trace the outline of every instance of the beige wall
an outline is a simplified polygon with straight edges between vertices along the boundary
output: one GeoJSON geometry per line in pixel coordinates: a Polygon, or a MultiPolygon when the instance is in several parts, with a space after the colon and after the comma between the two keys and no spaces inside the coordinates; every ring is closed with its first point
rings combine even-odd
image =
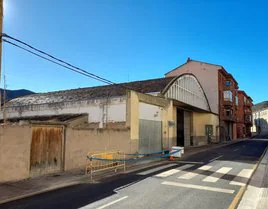
{"type": "Polygon", "coordinates": [[[174,108],[172,100],[167,99],[139,93],[132,91],[128,91],[127,112],[127,121],[126,125],[130,127],[130,131],[131,143],[135,143],[138,147],[139,139],[139,120],[140,118],[139,113],[142,112],[140,109],[143,103],[153,105],[159,112],[159,116],[161,115],[161,119],[162,123],[162,142],[163,148],[170,147],[168,146],[176,145],[176,127],[168,127],[168,121],[176,121],[176,108],[174,108]],[[161,110],[161,114],[160,113],[161,110]]]}
{"type": "Polygon", "coordinates": [[[181,66],[166,74],[166,77],[177,76],[187,73],[190,73],[196,76],[196,77],[200,83],[205,93],[209,103],[212,112],[218,114],[219,112],[219,108],[218,110],[219,105],[218,86],[218,70],[221,66],[217,66],[199,62],[193,61],[191,61],[181,66]]]}
{"type": "Polygon", "coordinates": [[[66,128],[66,134],[65,157],[65,171],[70,170],[78,168],[85,168],[86,158],[88,152],[96,152],[115,151],[119,150],[128,153],[132,153],[137,151],[137,145],[130,140],[130,131],[127,127],[127,129],[78,129],[66,128]]]}
{"type": "Polygon", "coordinates": [[[219,119],[217,115],[209,113],[193,113],[193,120],[192,118],[193,123],[193,127],[192,134],[194,146],[196,145],[200,145],[207,144],[207,137],[205,131],[205,125],[213,125],[213,135],[211,139],[215,142],[217,141],[219,136],[218,129],[219,123],[219,119]]]}
{"type": "Polygon", "coordinates": [[[0,182],[9,181],[19,180],[24,179],[29,177],[30,158],[31,136],[31,126],[19,126],[15,125],[13,126],[6,126],[5,129],[2,125],[0,128],[0,182]]]}

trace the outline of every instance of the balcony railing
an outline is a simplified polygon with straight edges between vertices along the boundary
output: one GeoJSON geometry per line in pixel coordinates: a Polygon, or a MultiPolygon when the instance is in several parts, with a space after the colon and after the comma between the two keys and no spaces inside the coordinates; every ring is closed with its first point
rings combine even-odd
{"type": "Polygon", "coordinates": [[[249,107],[251,106],[251,103],[248,101],[247,100],[244,104],[244,106],[249,107]]]}
{"type": "Polygon", "coordinates": [[[230,100],[224,100],[224,103],[223,101],[224,106],[232,106],[233,104],[234,103],[230,100]]]}
{"type": "Polygon", "coordinates": [[[223,120],[226,121],[230,121],[235,122],[236,121],[236,117],[233,115],[223,115],[223,120]]]}
{"type": "Polygon", "coordinates": [[[245,120],[244,118],[245,124],[253,124],[252,119],[252,117],[247,117],[250,115],[245,115],[245,120]]]}

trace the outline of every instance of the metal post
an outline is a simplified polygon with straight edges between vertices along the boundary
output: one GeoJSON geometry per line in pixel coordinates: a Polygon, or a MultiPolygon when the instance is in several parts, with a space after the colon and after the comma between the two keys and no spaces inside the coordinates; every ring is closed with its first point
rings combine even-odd
{"type": "MultiPolygon", "coordinates": [[[[3,24],[3,14],[4,16],[3,11],[4,13],[3,6],[3,0],[0,0],[0,36],[1,34],[0,41],[0,82],[1,82],[2,66],[2,40],[3,24]]],[[[1,100],[1,93],[0,95],[0,102],[1,100]]],[[[0,111],[1,109],[1,104],[0,106],[0,111]]]]}
{"type": "Polygon", "coordinates": [[[124,152],[124,172],[126,172],[126,156],[124,152]]]}
{"type": "Polygon", "coordinates": [[[91,154],[90,163],[90,179],[92,182],[93,176],[93,171],[92,168],[93,170],[92,159],[93,159],[91,154]]]}
{"type": "Polygon", "coordinates": [[[86,158],[85,171],[85,175],[87,175],[88,163],[88,159],[86,158]]]}

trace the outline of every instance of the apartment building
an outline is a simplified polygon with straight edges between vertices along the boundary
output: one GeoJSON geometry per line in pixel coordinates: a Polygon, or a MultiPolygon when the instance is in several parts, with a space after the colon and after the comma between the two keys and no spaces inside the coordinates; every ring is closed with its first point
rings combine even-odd
{"type": "Polygon", "coordinates": [[[219,125],[217,128],[217,132],[219,133],[221,141],[229,140],[237,138],[237,128],[236,124],[237,110],[236,104],[237,98],[238,84],[234,77],[229,73],[225,70],[223,66],[194,60],[188,58],[187,62],[172,70],[165,74],[166,77],[178,76],[184,74],[192,74],[197,78],[201,85],[203,89],[208,100],[208,102],[211,108],[211,112],[219,116],[219,125]]]}
{"type": "Polygon", "coordinates": [[[238,84],[237,82],[232,75],[228,73],[224,68],[218,70],[218,77],[219,99],[219,108],[220,130],[220,135],[221,135],[223,139],[231,140],[232,139],[236,139],[236,126],[237,108],[236,104],[237,96],[238,84]]]}
{"type": "Polygon", "coordinates": [[[253,102],[252,98],[247,95],[244,91],[239,90],[238,92],[237,109],[237,138],[242,138],[251,137],[251,128],[253,124],[252,115],[252,110],[253,102]]]}

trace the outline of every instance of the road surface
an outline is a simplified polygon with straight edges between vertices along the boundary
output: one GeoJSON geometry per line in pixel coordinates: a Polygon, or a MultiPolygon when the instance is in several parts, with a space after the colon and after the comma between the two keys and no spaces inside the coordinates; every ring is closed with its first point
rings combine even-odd
{"type": "Polygon", "coordinates": [[[154,209],[158,208],[173,209],[192,209],[196,208],[201,209],[228,209],[241,188],[247,181],[250,177],[258,161],[268,144],[268,140],[247,140],[241,142],[203,152],[190,156],[179,162],[175,161],[142,170],[128,174],[116,176],[99,183],[93,184],[83,184],[57,190],[16,201],[0,205],[1,209],[12,209],[16,208],[21,209],[57,209],[61,208],[70,209],[78,208],[89,209],[93,208],[102,209],[106,208],[115,209],[122,208],[133,209],[150,208],[154,209]]]}

